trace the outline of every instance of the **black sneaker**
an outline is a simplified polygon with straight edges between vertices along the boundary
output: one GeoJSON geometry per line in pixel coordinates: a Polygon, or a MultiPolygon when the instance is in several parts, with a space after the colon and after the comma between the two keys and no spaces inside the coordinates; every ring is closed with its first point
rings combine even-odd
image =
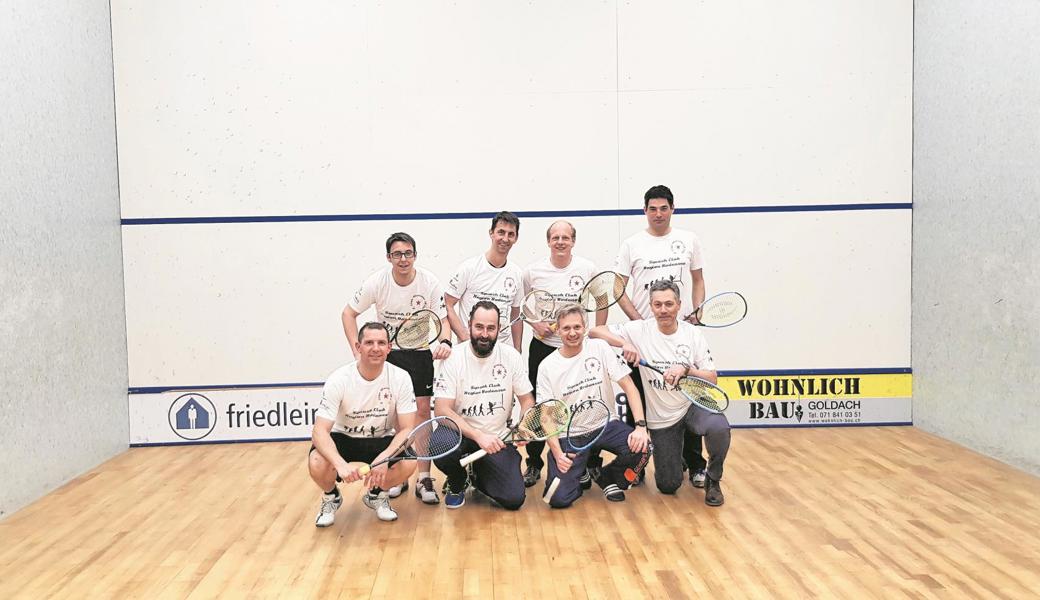
{"type": "Polygon", "coordinates": [[[606,499],[612,502],[621,502],[625,500],[625,493],[615,484],[610,484],[603,488],[603,492],[606,499]]]}
{"type": "Polygon", "coordinates": [[[582,490],[587,490],[591,488],[593,479],[588,469],[586,469],[584,473],[579,480],[580,486],[582,490]]]}
{"type": "Polygon", "coordinates": [[[528,488],[532,487],[540,478],[540,468],[528,465],[523,474],[524,486],[528,488]]]}
{"type": "Polygon", "coordinates": [[[724,502],[724,498],[719,481],[712,479],[710,476],[706,478],[705,485],[705,503],[710,506],[721,506],[724,502]]]}

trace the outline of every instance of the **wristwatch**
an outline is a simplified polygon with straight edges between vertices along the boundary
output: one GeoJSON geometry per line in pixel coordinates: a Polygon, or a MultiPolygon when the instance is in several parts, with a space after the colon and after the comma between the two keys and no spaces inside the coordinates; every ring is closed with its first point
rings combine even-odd
{"type": "Polygon", "coordinates": [[[442,343],[447,345],[450,347],[454,346],[450,340],[446,338],[444,339],[439,340],[439,343],[442,343]]]}
{"type": "Polygon", "coordinates": [[[637,420],[639,421],[635,421],[635,426],[638,427],[642,427],[646,428],[647,424],[645,420],[637,420]]]}

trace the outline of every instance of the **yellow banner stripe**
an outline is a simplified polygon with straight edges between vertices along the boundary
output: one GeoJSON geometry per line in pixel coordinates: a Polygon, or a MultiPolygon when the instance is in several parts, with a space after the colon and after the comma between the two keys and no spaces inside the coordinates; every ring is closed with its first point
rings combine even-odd
{"type": "Polygon", "coordinates": [[[800,397],[804,399],[819,398],[889,398],[912,397],[912,374],[866,374],[868,375],[770,376],[744,376],[720,377],[718,384],[729,396],[731,400],[748,400],[784,398],[793,399],[800,397]]]}

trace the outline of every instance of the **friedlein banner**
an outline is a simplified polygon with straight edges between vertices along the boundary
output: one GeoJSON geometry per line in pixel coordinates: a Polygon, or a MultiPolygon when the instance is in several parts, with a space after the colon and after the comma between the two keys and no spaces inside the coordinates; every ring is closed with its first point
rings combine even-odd
{"type": "MultiPolygon", "coordinates": [[[[321,394],[321,386],[201,390],[129,394],[130,446],[277,440],[309,440],[321,394]]],[[[912,374],[888,374],[729,376],[719,377],[719,386],[729,394],[731,402],[726,414],[733,427],[896,425],[912,424],[911,398],[912,374]]],[[[616,387],[617,412],[620,417],[627,411],[627,397],[616,387]]]]}

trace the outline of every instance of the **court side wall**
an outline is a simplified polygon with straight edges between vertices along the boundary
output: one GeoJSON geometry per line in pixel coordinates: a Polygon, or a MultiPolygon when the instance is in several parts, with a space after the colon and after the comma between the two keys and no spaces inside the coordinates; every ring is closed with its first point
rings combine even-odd
{"type": "Polygon", "coordinates": [[[1040,474],[1040,404],[1037,397],[1040,357],[1040,181],[1040,39],[1040,4],[1023,0],[994,2],[961,0],[953,2],[916,1],[915,5],[914,112],[913,349],[915,425],[1036,474],[1040,474]]]}
{"type": "Polygon", "coordinates": [[[5,2],[0,26],[0,203],[3,215],[0,224],[0,367],[3,391],[0,402],[0,519],[127,447],[128,428],[126,399],[127,369],[123,284],[122,280],[109,4],[105,1],[58,3],[17,0],[5,2]]]}

